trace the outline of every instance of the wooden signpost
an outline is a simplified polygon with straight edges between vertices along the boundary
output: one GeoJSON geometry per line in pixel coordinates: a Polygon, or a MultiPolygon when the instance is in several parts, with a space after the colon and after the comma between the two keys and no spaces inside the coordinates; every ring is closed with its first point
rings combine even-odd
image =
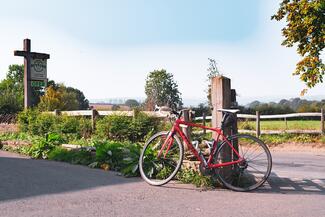
{"type": "Polygon", "coordinates": [[[47,64],[46,60],[50,58],[50,54],[31,52],[31,40],[29,39],[24,39],[23,51],[14,51],[14,55],[16,56],[20,56],[24,57],[24,107],[27,108],[31,107],[32,105],[31,101],[32,87],[45,87],[47,82],[47,64]]]}

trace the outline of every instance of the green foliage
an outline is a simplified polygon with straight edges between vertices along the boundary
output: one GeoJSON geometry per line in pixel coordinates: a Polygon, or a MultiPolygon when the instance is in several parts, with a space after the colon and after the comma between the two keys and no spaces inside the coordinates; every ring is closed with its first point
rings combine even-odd
{"type": "Polygon", "coordinates": [[[41,138],[32,145],[28,151],[28,153],[32,158],[41,159],[39,158],[46,159],[47,159],[49,154],[56,146],[61,145],[64,141],[59,134],[48,134],[45,138],[41,138]]]}
{"type": "Polygon", "coordinates": [[[214,186],[215,184],[213,180],[210,176],[204,176],[199,173],[199,172],[189,169],[182,169],[177,173],[176,177],[178,180],[184,183],[188,183],[193,184],[197,187],[208,187],[210,188],[214,186]]]}
{"type": "Polygon", "coordinates": [[[28,141],[32,141],[33,139],[33,137],[27,133],[23,132],[18,132],[20,133],[0,133],[0,140],[4,140],[3,141],[7,140],[11,140],[28,141]]]}
{"type": "Polygon", "coordinates": [[[204,112],[206,116],[211,115],[211,110],[209,106],[203,103],[201,103],[196,107],[191,107],[191,110],[195,112],[195,116],[198,117],[202,117],[204,112]]]}
{"type": "Polygon", "coordinates": [[[48,154],[48,158],[49,160],[62,161],[74,164],[88,165],[94,162],[94,158],[91,153],[91,152],[84,150],[72,150],[70,151],[65,149],[61,147],[54,147],[54,149],[48,154]]]}
{"type": "Polygon", "coordinates": [[[207,97],[209,106],[213,105],[212,104],[211,99],[211,81],[213,77],[220,76],[221,74],[217,66],[216,60],[211,58],[208,58],[209,62],[209,68],[207,69],[208,73],[207,77],[208,77],[207,81],[209,82],[208,85],[208,89],[206,90],[207,94],[207,97]]]}
{"type": "Polygon", "coordinates": [[[277,103],[273,102],[267,103],[262,103],[258,101],[254,101],[244,107],[240,106],[241,113],[248,114],[255,114],[256,111],[260,111],[261,114],[282,114],[298,112],[320,112],[321,108],[325,108],[325,100],[318,101],[314,100],[309,100],[297,98],[293,98],[288,100],[287,99],[283,99],[281,100],[277,103]]]}
{"type": "Polygon", "coordinates": [[[120,171],[123,174],[127,176],[139,176],[138,165],[138,161],[140,154],[141,147],[136,144],[125,143],[113,142],[105,142],[103,143],[99,143],[95,145],[96,149],[96,161],[99,165],[105,163],[109,165],[112,170],[120,171]]]}
{"type": "Polygon", "coordinates": [[[23,99],[24,101],[23,92],[23,65],[10,65],[5,79],[0,82],[0,114],[11,114],[16,113],[22,110],[23,108],[23,99]]]}
{"type": "Polygon", "coordinates": [[[146,81],[145,88],[145,92],[147,96],[146,102],[148,109],[153,110],[155,105],[162,106],[167,106],[174,109],[180,108],[182,105],[181,93],[179,92],[177,83],[175,82],[172,74],[167,72],[163,69],[161,70],[155,70],[148,75],[146,81]]]}
{"type": "Polygon", "coordinates": [[[322,137],[318,135],[302,134],[284,134],[270,135],[266,135],[262,134],[260,138],[263,141],[267,144],[270,145],[274,145],[288,143],[309,143],[322,142],[322,137]]]}
{"type": "Polygon", "coordinates": [[[78,110],[84,110],[89,108],[89,102],[84,95],[83,92],[78,89],[70,87],[67,87],[66,90],[67,93],[73,94],[76,99],[78,106],[78,110]]]}
{"type": "Polygon", "coordinates": [[[127,100],[126,100],[124,104],[127,106],[130,106],[128,107],[132,108],[136,107],[140,105],[138,101],[134,99],[129,99],[127,100]]]}
{"type": "Polygon", "coordinates": [[[32,135],[44,135],[48,133],[54,132],[59,133],[63,135],[68,138],[72,138],[77,139],[83,137],[87,138],[90,137],[92,129],[91,128],[91,123],[90,119],[88,119],[81,117],[72,117],[63,115],[61,116],[55,116],[51,114],[42,113],[35,109],[30,109],[26,110],[18,114],[18,121],[19,127],[21,132],[27,132],[32,135]]]}
{"type": "Polygon", "coordinates": [[[98,120],[96,126],[96,132],[100,137],[117,141],[129,141],[133,142],[144,141],[147,135],[148,134],[157,129],[158,124],[158,120],[143,113],[139,112],[134,118],[123,115],[110,115],[98,120]]]}
{"type": "MultiPolygon", "coordinates": [[[[325,21],[325,4],[324,0],[283,0],[278,11],[271,19],[275,19],[279,21],[286,18],[287,25],[281,30],[285,38],[281,45],[291,47],[297,44],[297,51],[303,58],[297,63],[294,75],[299,75],[301,80],[305,83],[308,88],[312,88],[318,83],[323,82],[323,77],[325,70],[325,66],[321,59],[321,53],[325,46],[325,21]]],[[[303,94],[308,90],[304,89],[301,94],[303,94]]]]}
{"type": "Polygon", "coordinates": [[[24,155],[28,155],[30,147],[28,146],[13,146],[3,145],[2,149],[5,151],[12,152],[24,155]]]}
{"type": "Polygon", "coordinates": [[[55,83],[52,85],[47,87],[46,90],[45,95],[40,98],[40,102],[38,106],[41,111],[52,111],[56,109],[61,110],[67,111],[72,110],[88,109],[89,107],[89,102],[85,97],[83,93],[79,90],[71,87],[67,87],[62,84],[55,84],[55,83]]]}
{"type": "MultiPolygon", "coordinates": [[[[23,83],[24,65],[9,65],[8,72],[5,79],[0,82],[0,114],[3,113],[8,114],[17,113],[23,110],[24,100],[24,87],[23,83]]],[[[31,96],[31,102],[32,106],[37,105],[40,99],[40,96],[43,95],[43,88],[36,87],[32,87],[31,96]]]]}

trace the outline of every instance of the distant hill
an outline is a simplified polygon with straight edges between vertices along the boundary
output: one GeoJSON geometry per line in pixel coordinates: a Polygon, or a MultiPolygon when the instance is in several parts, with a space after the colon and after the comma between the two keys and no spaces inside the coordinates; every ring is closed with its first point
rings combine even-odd
{"type": "Polygon", "coordinates": [[[325,108],[325,99],[319,101],[317,100],[310,100],[298,98],[293,98],[289,99],[283,99],[281,100],[277,103],[274,102],[264,103],[258,101],[254,101],[250,103],[245,106],[242,106],[241,109],[243,113],[252,113],[252,115],[255,111],[259,111],[264,114],[279,114],[297,112],[320,112],[321,108],[325,108]]]}

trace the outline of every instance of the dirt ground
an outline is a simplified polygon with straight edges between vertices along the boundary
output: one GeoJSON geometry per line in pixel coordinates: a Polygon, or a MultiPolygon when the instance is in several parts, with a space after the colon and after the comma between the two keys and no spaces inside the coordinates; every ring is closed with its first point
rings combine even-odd
{"type": "Polygon", "coordinates": [[[18,126],[15,124],[0,124],[0,133],[16,132],[18,132],[18,126]]]}

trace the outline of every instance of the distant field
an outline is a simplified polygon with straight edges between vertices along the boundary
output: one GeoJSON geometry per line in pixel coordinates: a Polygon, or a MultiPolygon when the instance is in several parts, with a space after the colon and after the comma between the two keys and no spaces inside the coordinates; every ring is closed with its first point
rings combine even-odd
{"type": "MultiPolygon", "coordinates": [[[[261,130],[320,130],[320,121],[316,120],[293,120],[287,121],[287,126],[285,122],[286,121],[272,120],[261,120],[260,125],[261,123],[261,130]]],[[[254,121],[239,121],[238,124],[238,129],[255,130],[256,128],[256,122],[254,121]]]]}

